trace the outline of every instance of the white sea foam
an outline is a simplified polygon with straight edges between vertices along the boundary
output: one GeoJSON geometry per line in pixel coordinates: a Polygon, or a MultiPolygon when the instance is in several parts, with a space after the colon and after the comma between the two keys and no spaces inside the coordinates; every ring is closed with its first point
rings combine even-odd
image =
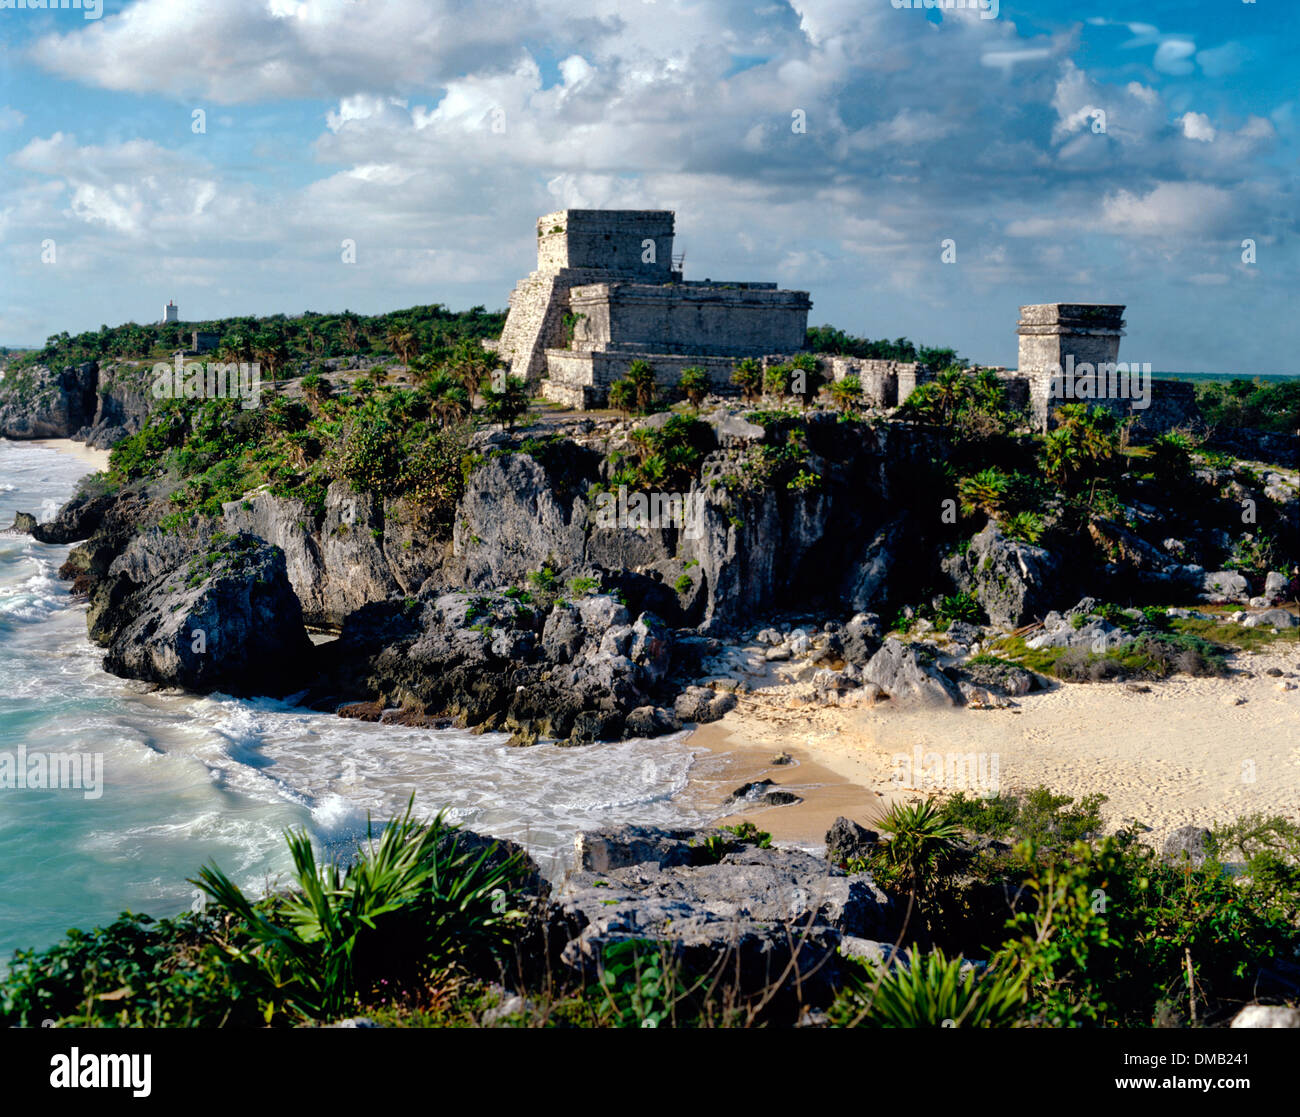
{"type": "MultiPolygon", "coordinates": [[[[326,856],[343,856],[364,837],[369,817],[379,824],[402,813],[413,791],[419,816],[445,811],[448,820],[524,843],[552,876],[564,869],[576,830],[608,823],[635,822],[681,825],[699,820],[683,796],[693,755],[683,735],[574,748],[508,746],[505,735],[381,725],[342,719],[271,699],[244,701],[220,695],[197,698],[109,676],[101,668],[102,651],[86,639],[84,605],[75,604],[56,574],[69,549],[0,534],[0,748],[18,744],[104,753],[104,796],[94,803],[50,793],[4,793],[0,800],[0,951],[52,942],[68,927],[108,921],[125,908],[166,916],[190,907],[194,887],[186,882],[206,861],[215,860],[243,886],[260,891],[290,869],[282,830],[305,826],[326,856]]],[[[0,523],[11,523],[14,510],[44,509],[68,497],[85,466],[49,450],[0,441],[0,523]]]]}

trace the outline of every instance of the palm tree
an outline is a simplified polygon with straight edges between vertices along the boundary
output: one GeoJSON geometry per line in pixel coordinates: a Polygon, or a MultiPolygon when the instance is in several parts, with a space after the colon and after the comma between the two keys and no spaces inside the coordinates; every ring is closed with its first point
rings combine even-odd
{"type": "Polygon", "coordinates": [[[396,356],[405,364],[409,365],[411,355],[418,343],[418,337],[408,321],[398,319],[389,324],[385,332],[385,341],[396,356]]]}
{"type": "Polygon", "coordinates": [[[253,342],[253,350],[256,357],[266,368],[273,382],[277,382],[279,371],[289,358],[290,354],[283,337],[278,330],[267,330],[257,336],[253,342]]]}
{"type": "Polygon", "coordinates": [[[762,381],[762,371],[756,359],[752,357],[746,357],[737,363],[731,375],[731,382],[739,387],[745,399],[752,402],[757,399],[761,393],[762,381]]]}
{"type": "Polygon", "coordinates": [[[364,336],[364,332],[360,329],[360,320],[357,315],[350,311],[345,311],[340,321],[348,348],[355,354],[360,352],[360,343],[364,336]]]}
{"type": "Polygon", "coordinates": [[[800,353],[793,358],[791,365],[797,373],[801,373],[802,377],[795,376],[795,386],[802,389],[797,392],[804,406],[809,407],[826,381],[822,372],[820,359],[814,353],[800,353]]]}
{"type": "Polygon", "coordinates": [[[859,378],[853,374],[849,374],[838,380],[831,387],[831,396],[838,409],[842,412],[847,413],[859,405],[863,394],[859,378]]]}
{"type": "Polygon", "coordinates": [[[500,392],[490,386],[484,387],[485,409],[490,418],[503,423],[508,429],[512,428],[516,420],[528,410],[527,382],[521,377],[507,376],[500,392]]]}
{"type": "Polygon", "coordinates": [[[637,407],[637,393],[635,388],[628,379],[621,379],[611,384],[608,391],[608,402],[610,407],[623,413],[625,418],[630,417],[630,413],[637,407]]]}
{"type": "Polygon", "coordinates": [[[958,488],[963,516],[972,516],[979,510],[992,518],[1005,509],[1011,478],[995,467],[990,467],[960,481],[958,488]]]}
{"type": "Polygon", "coordinates": [[[628,368],[626,379],[633,387],[636,393],[637,407],[643,411],[648,411],[654,406],[656,394],[656,383],[654,369],[649,363],[641,359],[636,359],[631,362],[628,368]]]}
{"type": "Polygon", "coordinates": [[[698,408],[707,393],[709,386],[709,379],[705,370],[698,366],[690,366],[682,370],[678,385],[679,389],[693,406],[698,408]]]}
{"type": "Polygon", "coordinates": [[[960,368],[953,366],[941,372],[935,380],[934,403],[940,423],[946,425],[950,424],[962,405],[967,386],[965,375],[960,368]]]}
{"type": "Polygon", "coordinates": [[[765,391],[778,397],[784,397],[790,393],[793,366],[786,364],[771,366],[764,375],[763,384],[765,391]]]}

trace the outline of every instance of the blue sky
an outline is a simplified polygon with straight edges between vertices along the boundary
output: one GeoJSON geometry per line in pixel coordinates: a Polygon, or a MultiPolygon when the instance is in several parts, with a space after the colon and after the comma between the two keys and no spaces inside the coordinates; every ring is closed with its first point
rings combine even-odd
{"type": "Polygon", "coordinates": [[[812,319],[859,333],[952,345],[978,361],[1014,365],[1016,307],[1043,300],[1121,302],[1129,307],[1121,357],[1164,369],[1287,373],[1300,346],[1297,238],[1297,13],[1279,1],[1073,5],[999,2],[996,19],[972,10],[897,9],[887,0],[547,0],[479,4],[468,0],[233,0],[203,5],[174,0],[105,0],[103,12],[0,9],[0,295],[0,343],[33,344],[58,331],[156,319],[172,297],[187,318],[348,308],[369,313],[422,302],[499,307],[533,263],[535,216],[564,206],[675,208],[689,278],[771,279],[812,293],[812,319]],[[342,262],[343,240],[356,241],[356,263],[342,262]],[[956,262],[942,263],[942,241],[955,242],[956,262]]]}

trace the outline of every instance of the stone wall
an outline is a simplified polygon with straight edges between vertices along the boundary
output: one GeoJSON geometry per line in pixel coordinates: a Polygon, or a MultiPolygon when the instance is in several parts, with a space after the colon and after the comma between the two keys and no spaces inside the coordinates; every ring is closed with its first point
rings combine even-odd
{"type": "MultiPolygon", "coordinates": [[[[693,366],[703,368],[710,380],[710,392],[722,396],[734,396],[740,393],[731,382],[731,375],[737,362],[735,358],[671,353],[553,349],[546,351],[548,376],[541,384],[542,396],[552,402],[582,410],[607,406],[608,386],[626,375],[632,359],[646,360],[654,370],[661,397],[671,400],[676,398],[676,385],[684,368],[693,366]]],[[[757,358],[763,368],[789,361],[791,354],[768,354],[757,358]]]]}
{"type": "Polygon", "coordinates": [[[672,278],[672,255],[675,216],[673,211],[591,210],[570,209],[546,214],[538,219],[538,271],[558,271],[568,268],[597,269],[615,275],[634,276],[645,282],[669,282],[672,278]]]}
{"type": "Polygon", "coordinates": [[[872,406],[886,408],[898,406],[917,385],[933,378],[933,370],[918,363],[836,356],[824,359],[829,361],[828,370],[833,380],[838,381],[849,375],[857,376],[861,385],[865,402],[872,406]]]}
{"type": "Polygon", "coordinates": [[[695,284],[650,285],[615,281],[570,289],[570,312],[580,316],[574,326],[573,349],[741,357],[767,352],[798,352],[805,343],[807,315],[811,305],[807,292],[778,290],[771,286],[722,286],[695,284]]]}

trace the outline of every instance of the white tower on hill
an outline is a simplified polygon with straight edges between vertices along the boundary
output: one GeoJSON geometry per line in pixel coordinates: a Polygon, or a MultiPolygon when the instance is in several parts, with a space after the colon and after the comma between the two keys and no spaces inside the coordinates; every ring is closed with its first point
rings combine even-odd
{"type": "Polygon", "coordinates": [[[164,309],[164,324],[179,322],[179,309],[173,301],[169,300],[164,309]]]}

